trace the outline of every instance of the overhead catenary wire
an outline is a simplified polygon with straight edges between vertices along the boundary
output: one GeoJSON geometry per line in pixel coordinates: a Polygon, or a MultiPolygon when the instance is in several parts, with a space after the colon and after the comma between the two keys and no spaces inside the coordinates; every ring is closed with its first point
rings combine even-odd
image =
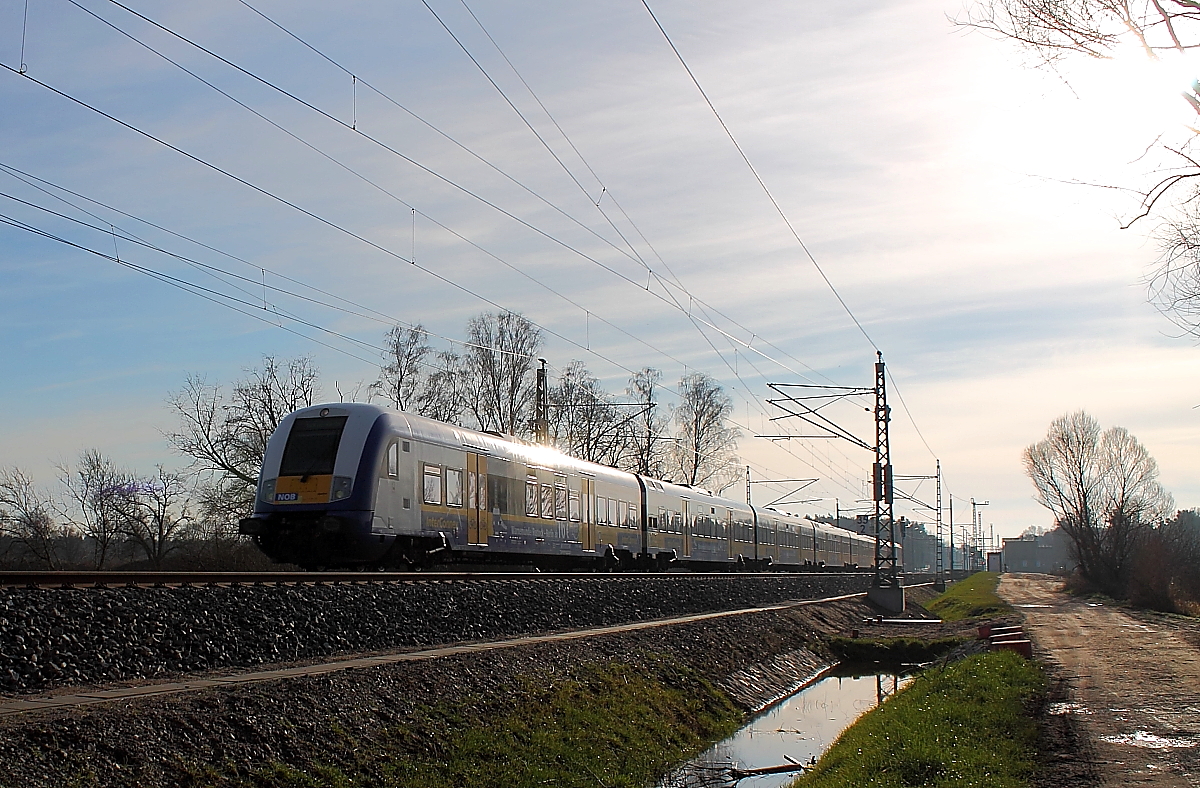
{"type": "MultiPolygon", "coordinates": [[[[366,140],[379,146],[474,199],[479,201],[554,243],[583,258],[681,312],[686,313],[686,308],[665,289],[665,295],[653,292],[628,276],[515,215],[500,206],[415,160],[391,146],[359,129],[352,129],[349,124],[285,89],[227,59],[185,36],[130,8],[117,0],[107,0],[171,36],[203,52],[267,87],[295,101],[335,123],[354,132],[366,140]]],[[[791,373],[804,377],[804,374],[758,349],[751,346],[749,342],[736,337],[708,320],[703,320],[704,324],[746,349],[759,355],[791,373]]],[[[241,0],[244,5],[348,74],[363,82],[364,86],[370,86],[353,72],[317,50],[246,2],[241,0]]],[[[74,0],[67,0],[98,19],[119,30],[116,26],[80,5],[74,0]]],[[[455,232],[422,212],[422,215],[449,231],[455,232]]],[[[475,244],[455,233],[460,238],[478,248],[475,244]]],[[[803,362],[793,358],[797,363],[807,367],[803,362]]],[[[655,278],[662,284],[662,278],[655,278]]],[[[132,38],[127,32],[120,31],[132,38]]],[[[749,333],[748,329],[738,326],[749,333]]],[[[644,261],[637,261],[644,265],[644,261]]]]}
{"type": "MultiPolygon", "coordinates": [[[[594,200],[595,207],[645,268],[649,276],[659,283],[665,293],[671,294],[671,283],[687,297],[687,307],[672,295],[677,308],[685,313],[698,332],[704,335],[703,325],[694,319],[690,306],[695,304],[716,314],[753,337],[754,332],[706,302],[689,290],[617,200],[573,141],[489,31],[465,0],[458,0],[513,73],[601,188],[601,197],[594,200]],[[637,235],[671,277],[671,282],[665,281],[645,260],[626,236],[601,206],[602,199],[606,194],[637,235]]],[[[426,0],[421,0],[455,42],[577,186],[592,201],[590,194],[562,159],[557,154],[542,135],[463,42],[426,0]]],[[[774,350],[821,377],[825,377],[803,361],[771,344],[774,350]]],[[[732,367],[706,335],[705,340],[726,365],[732,367]]],[[[715,327],[715,321],[710,316],[705,323],[715,327]]],[[[806,375],[790,370],[801,377],[806,375]]],[[[729,342],[729,335],[723,334],[729,342]]]]}
{"type": "MultiPolygon", "coordinates": [[[[182,235],[160,225],[151,223],[146,220],[90,198],[24,172],[7,165],[0,163],[0,169],[11,173],[16,172],[23,176],[19,180],[70,205],[103,223],[102,219],[95,214],[79,208],[73,203],[55,195],[36,185],[39,183],[52,188],[62,190],[78,198],[115,212],[134,220],[156,228],[173,236],[201,246],[224,256],[229,257],[257,270],[267,270],[252,262],[231,255],[219,249],[182,235]],[[36,183],[29,184],[30,179],[36,183]]],[[[201,262],[183,256],[149,243],[122,229],[121,237],[145,247],[210,271],[215,271],[227,274],[241,281],[257,284],[257,280],[235,274],[201,262]]],[[[272,285],[264,285],[273,291],[294,296],[324,306],[337,309],[351,315],[370,317],[357,310],[348,310],[318,299],[313,299],[272,285]]],[[[297,320],[326,333],[348,340],[365,348],[379,352],[379,347],[344,335],[339,332],[333,332],[311,321],[304,321],[297,317],[297,320]]],[[[55,215],[99,232],[105,232],[104,225],[91,225],[74,218],[69,217],[41,206],[36,206],[25,201],[13,198],[24,204],[55,215]]],[[[457,344],[466,347],[474,347],[495,352],[507,353],[508,351],[482,346],[462,340],[451,338],[425,331],[427,335],[442,339],[452,344],[457,344]]],[[[257,312],[249,315],[263,322],[287,330],[291,333],[310,339],[309,337],[280,325],[275,320],[267,319],[257,312]]],[[[381,322],[403,322],[382,313],[374,313],[379,316],[375,318],[381,322]]],[[[270,309],[273,313],[286,318],[296,317],[285,312],[281,312],[273,304],[270,309]]],[[[311,287],[304,283],[289,277],[281,277],[303,287],[311,287]]],[[[317,340],[312,340],[323,346],[342,352],[341,349],[317,340]]],[[[828,471],[827,478],[835,476],[833,465],[825,465],[828,471]]],[[[318,290],[332,299],[343,300],[328,291],[318,290]]],[[[375,312],[367,307],[348,302],[359,307],[366,312],[375,312]]],[[[160,272],[154,272],[151,268],[141,272],[153,275],[160,272]]],[[[257,302],[249,302],[242,299],[242,303],[249,303],[257,309],[257,302]]],[[[347,354],[359,360],[363,360],[361,356],[354,354],[347,354]]],[[[425,364],[434,369],[441,369],[435,365],[425,364]]],[[[283,276],[276,272],[272,271],[272,276],[283,276]]],[[[247,314],[242,309],[234,309],[240,313],[247,314]]],[[[789,451],[787,453],[803,461],[803,460],[789,451]]],[[[848,484],[853,485],[853,480],[847,478],[848,484]]],[[[108,227],[115,229],[109,222],[108,227]]],[[[211,297],[205,300],[216,300],[211,297]]],[[[667,385],[666,390],[672,390],[667,385]]],[[[174,286],[181,286],[176,282],[174,286]]],[[[772,470],[764,466],[765,470],[772,470]]],[[[249,294],[244,289],[242,292],[249,294]]],[[[53,234],[44,234],[48,236],[53,234]]]]}
{"type": "Polygon", "coordinates": [[[646,0],[642,0],[643,5],[709,108],[732,143],[740,156],[802,250],[845,311],[873,349],[879,350],[876,344],[847,304],[806,245],[790,220],[738,142],[682,55],[646,0]]]}
{"type": "MultiPolygon", "coordinates": [[[[630,224],[671,275],[677,285],[689,297],[686,309],[677,299],[673,299],[680,310],[685,312],[687,318],[708,345],[734,376],[747,394],[746,402],[751,403],[766,417],[766,412],[749,386],[739,373],[736,368],[714,344],[692,312],[692,305],[702,302],[688,291],[683,285],[633,221],[616,202],[615,198],[611,198],[630,224]]],[[[425,6],[504,100],[577,186],[591,199],[586,189],[514,102],[439,14],[431,7],[427,1],[423,0],[425,6]]],[[[606,188],[597,174],[523,76],[504,52],[495,39],[464,0],[460,2],[538,105],[550,120],[601,187],[601,195],[607,193],[606,188]]],[[[623,240],[629,241],[600,207],[600,199],[595,202],[597,208],[623,240]]],[[[642,262],[650,276],[661,281],[660,277],[644,262],[639,253],[638,258],[642,262]]],[[[752,368],[766,381],[767,376],[751,364],[752,368]]],[[[812,369],[789,354],[785,354],[807,368],[812,369]]],[[[753,335],[749,330],[730,320],[732,322],[753,335]]],[[[670,293],[669,289],[663,282],[665,292],[670,293]]],[[[629,244],[630,250],[637,254],[633,246],[629,244]]],[[[795,456],[788,448],[784,451],[795,456]]],[[[728,341],[728,334],[723,334],[728,341]]],[[[736,351],[737,346],[731,343],[736,351]]]]}
{"type": "MultiPolygon", "coordinates": [[[[741,158],[803,252],[853,322],[874,350],[880,349],[841,295],[803,240],[793,224],[739,143],[702,86],[680,51],[646,0],[641,0],[642,4],[700,94],[741,158]]],[[[896,387],[896,392],[901,404],[922,442],[931,455],[937,456],[930,446],[917,426],[914,418],[896,387]]]]}
{"type": "MultiPolygon", "coordinates": [[[[502,309],[504,308],[499,305],[500,304],[496,304],[493,302],[488,302],[491,303],[494,307],[502,309]]],[[[117,120],[111,116],[106,115],[106,117],[108,117],[113,120],[117,120]]],[[[547,332],[553,335],[558,336],[555,332],[547,332]]],[[[355,236],[359,238],[359,240],[366,240],[362,238],[361,237],[361,236],[355,236]]],[[[574,344],[579,347],[578,343],[572,343],[570,344],[574,344]]],[[[624,368],[622,365],[616,365],[616,366],[624,368]]],[[[241,179],[237,179],[236,176],[231,176],[234,177],[235,177],[236,180],[240,180],[241,179]]],[[[605,359],[611,362],[612,364],[611,359],[605,359]]],[[[124,125],[128,126],[128,124],[121,123],[124,125]]],[[[180,150],[177,148],[173,148],[178,151],[180,150]]],[[[298,209],[300,210],[304,213],[303,209],[298,209]]],[[[728,335],[727,334],[727,339],[732,339],[728,337],[728,335]]],[[[55,93],[60,92],[58,91],[54,91],[55,93]]],[[[314,214],[314,218],[319,218],[315,216],[314,214]]],[[[243,181],[241,182],[245,183],[247,182],[243,181]]],[[[560,336],[560,338],[566,339],[564,338],[560,336]]],[[[581,349],[585,349],[586,351],[586,347],[581,349]]],[[[770,360],[774,361],[776,360],[772,359],[770,360]]],[[[626,371],[632,371],[627,369],[626,371]]],[[[65,95],[63,94],[59,93],[61,94],[59,95],[65,95]]],[[[190,157],[188,158],[194,158],[192,157],[188,156],[190,157]]],[[[68,98],[72,98],[70,97],[68,96],[68,98]]],[[[158,140],[156,139],[156,141],[160,141],[158,140]]],[[[171,147],[173,146],[169,146],[167,147],[171,147]]],[[[247,185],[251,185],[249,184],[247,183],[247,185]]],[[[380,248],[382,247],[378,247],[376,248],[380,248]]],[[[366,242],[370,243],[369,241],[366,242]]],[[[137,130],[135,129],[134,129],[135,131],[137,130]]],[[[105,113],[100,113],[103,114],[105,113]]],[[[121,121],[116,121],[119,122],[121,121]]],[[[41,84],[40,82],[39,84],[41,84]]],[[[73,98],[72,100],[74,100],[73,98]]],[[[180,152],[182,152],[181,150],[180,152]]],[[[293,207],[295,207],[294,205],[293,207]]],[[[723,331],[722,333],[724,333],[723,331]]]]}

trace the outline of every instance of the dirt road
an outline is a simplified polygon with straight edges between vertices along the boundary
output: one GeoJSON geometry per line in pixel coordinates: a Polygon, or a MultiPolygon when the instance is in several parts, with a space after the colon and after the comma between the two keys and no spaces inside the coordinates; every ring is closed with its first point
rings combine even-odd
{"type": "Polygon", "coordinates": [[[1066,691],[1049,710],[1064,717],[1058,731],[1080,736],[1076,746],[1060,757],[1079,760],[1075,770],[1063,770],[1057,785],[1083,784],[1156,786],[1200,786],[1200,648],[1196,647],[1195,627],[1163,617],[1136,618],[1114,608],[1076,599],[1058,590],[1062,580],[1044,575],[1006,574],[999,585],[999,594],[1024,614],[1037,656],[1050,666],[1051,679],[1060,680],[1066,691]]]}

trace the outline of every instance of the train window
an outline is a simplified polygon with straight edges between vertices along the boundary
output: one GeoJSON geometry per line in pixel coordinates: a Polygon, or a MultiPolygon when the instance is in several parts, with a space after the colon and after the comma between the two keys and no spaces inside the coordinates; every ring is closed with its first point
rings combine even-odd
{"type": "Polygon", "coordinates": [[[669,531],[670,529],[669,512],[664,508],[660,507],[658,519],[657,518],[658,529],[662,531],[669,531]]]}
{"type": "Polygon", "coordinates": [[[618,525],[622,527],[628,527],[628,503],[624,501],[618,501],[618,525]]]}
{"type": "Polygon", "coordinates": [[[569,516],[571,521],[576,522],[580,522],[580,493],[574,490],[570,490],[569,509],[569,516]]]}
{"type": "Polygon", "coordinates": [[[440,505],[442,501],[441,470],[439,466],[433,465],[425,465],[424,470],[423,499],[425,503],[440,505]]]}
{"type": "Polygon", "coordinates": [[[477,508],[482,511],[486,511],[488,506],[488,498],[487,494],[488,488],[487,480],[488,478],[487,474],[481,473],[478,476],[478,491],[477,508]]]}
{"type": "Polygon", "coordinates": [[[490,502],[492,509],[495,513],[507,514],[511,513],[508,504],[508,481],[505,477],[492,474],[487,477],[487,488],[489,492],[490,502]]]}
{"type": "Polygon", "coordinates": [[[553,519],[554,515],[554,489],[552,484],[548,483],[541,483],[540,489],[541,517],[548,519],[553,519]]]}
{"type": "Polygon", "coordinates": [[[607,498],[601,497],[596,497],[596,522],[599,524],[607,524],[607,498]]]}
{"type": "Polygon", "coordinates": [[[390,478],[398,478],[399,460],[398,444],[393,442],[389,446],[387,452],[387,473],[390,478]]]}
{"type": "Polygon", "coordinates": [[[539,515],[538,492],[539,486],[536,478],[531,477],[526,479],[526,515],[530,517],[535,517],[539,515]]]}
{"type": "Polygon", "coordinates": [[[637,505],[630,503],[628,510],[628,517],[629,527],[634,528],[638,528],[639,524],[639,510],[637,505]]]}
{"type": "Polygon", "coordinates": [[[279,472],[279,476],[303,476],[332,474],[340,441],[347,418],[346,416],[330,416],[321,418],[298,418],[294,420],[284,449],[279,472]]]}
{"type": "Polygon", "coordinates": [[[411,451],[410,441],[402,441],[402,451],[407,452],[411,451]]]}
{"type": "Polygon", "coordinates": [[[473,471],[467,471],[467,508],[474,510],[478,508],[477,483],[477,474],[473,471]]]}
{"type": "Polygon", "coordinates": [[[566,485],[566,476],[555,476],[555,491],[555,501],[554,512],[556,519],[565,520],[568,518],[568,491],[566,485]]]}
{"type": "Polygon", "coordinates": [[[446,503],[450,506],[461,507],[463,504],[463,473],[461,470],[446,468],[446,503]]]}

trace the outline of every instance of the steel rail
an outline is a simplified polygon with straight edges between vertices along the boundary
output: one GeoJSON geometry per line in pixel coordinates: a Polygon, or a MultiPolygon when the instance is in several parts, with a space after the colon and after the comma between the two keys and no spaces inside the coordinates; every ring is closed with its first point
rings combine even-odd
{"type": "Polygon", "coordinates": [[[0,571],[0,587],[37,589],[90,587],[97,588],[128,587],[279,585],[361,584],[411,582],[494,581],[581,579],[608,581],[638,577],[703,578],[827,577],[868,574],[870,570],[824,572],[708,573],[678,572],[661,573],[503,572],[193,572],[127,571],[0,571]]]}

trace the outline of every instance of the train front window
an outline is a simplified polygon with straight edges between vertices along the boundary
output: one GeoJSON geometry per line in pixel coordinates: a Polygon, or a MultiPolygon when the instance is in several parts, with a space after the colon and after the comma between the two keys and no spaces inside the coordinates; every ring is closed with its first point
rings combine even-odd
{"type": "Polygon", "coordinates": [[[327,475],[333,473],[338,448],[346,422],[347,416],[330,416],[321,418],[297,418],[293,422],[284,451],[279,472],[279,476],[296,476],[327,475]]]}

